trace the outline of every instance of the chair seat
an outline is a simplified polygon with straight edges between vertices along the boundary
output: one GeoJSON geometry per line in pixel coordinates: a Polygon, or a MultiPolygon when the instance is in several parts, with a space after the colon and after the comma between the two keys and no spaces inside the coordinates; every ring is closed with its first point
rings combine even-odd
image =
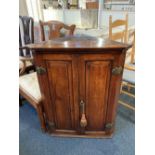
{"type": "Polygon", "coordinates": [[[19,69],[22,69],[24,66],[23,62],[20,60],[19,61],[19,69]]]}
{"type": "MultiPolygon", "coordinates": [[[[19,69],[22,69],[24,66],[23,61],[19,60],[19,69]]],[[[26,66],[24,67],[29,67],[33,65],[31,61],[26,61],[26,66]]]]}
{"type": "Polygon", "coordinates": [[[41,95],[38,81],[37,77],[37,73],[36,72],[32,72],[34,73],[27,74],[19,77],[19,88],[27,94],[36,100],[38,104],[41,100],[41,95]]]}
{"type": "Polygon", "coordinates": [[[26,61],[26,67],[28,67],[33,65],[31,61],[26,61]]]}
{"type": "Polygon", "coordinates": [[[124,69],[123,74],[123,81],[124,81],[128,82],[132,84],[135,84],[135,71],[131,71],[131,70],[124,69]]]}

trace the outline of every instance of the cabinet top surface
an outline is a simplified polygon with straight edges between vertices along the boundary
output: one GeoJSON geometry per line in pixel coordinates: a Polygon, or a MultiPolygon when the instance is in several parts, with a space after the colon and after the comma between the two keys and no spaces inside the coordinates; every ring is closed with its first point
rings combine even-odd
{"type": "Polygon", "coordinates": [[[48,50],[52,49],[53,50],[62,49],[66,50],[65,49],[69,50],[70,49],[127,49],[131,46],[127,44],[120,43],[106,39],[93,37],[88,36],[84,36],[81,35],[77,36],[72,36],[55,39],[51,39],[53,40],[46,41],[39,43],[34,44],[30,44],[25,47],[27,47],[33,50],[48,50]]]}

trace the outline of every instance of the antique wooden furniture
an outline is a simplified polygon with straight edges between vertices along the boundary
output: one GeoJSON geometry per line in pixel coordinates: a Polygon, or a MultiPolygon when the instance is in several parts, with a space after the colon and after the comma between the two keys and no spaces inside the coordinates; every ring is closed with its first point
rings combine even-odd
{"type": "Polygon", "coordinates": [[[98,9],[99,7],[99,3],[97,2],[86,2],[86,9],[98,9]]]}
{"type": "MultiPolygon", "coordinates": [[[[33,64],[33,60],[32,53],[29,49],[24,46],[31,43],[34,43],[34,38],[33,27],[34,23],[33,18],[25,16],[19,16],[19,51],[20,59],[22,59],[22,61],[26,64],[24,65],[25,67],[24,71],[29,72],[30,70],[34,70],[35,69],[33,64]]],[[[22,74],[22,67],[20,67],[20,71],[22,74]]]]}
{"type": "Polygon", "coordinates": [[[66,35],[73,35],[74,33],[75,27],[77,26],[73,25],[69,26],[59,21],[46,21],[48,22],[39,21],[40,25],[41,35],[41,39],[42,41],[49,40],[54,38],[63,37],[66,35]],[[60,30],[62,30],[64,29],[67,31],[63,32],[60,30]],[[47,36],[47,40],[46,38],[46,34],[49,36],[47,36]],[[45,27],[46,27],[46,31],[45,32],[45,27]],[[47,27],[49,30],[47,31],[47,27]],[[48,35],[47,33],[46,32],[48,32],[48,35]]]}
{"type": "MultiPolygon", "coordinates": [[[[21,75],[19,78],[19,91],[20,95],[26,99],[36,110],[38,114],[40,120],[41,126],[42,131],[46,131],[45,120],[44,121],[44,116],[42,108],[42,99],[41,95],[38,81],[37,77],[37,73],[35,72],[27,74],[24,75],[21,75]]],[[[24,61],[20,61],[20,66],[22,67],[21,69],[23,74],[25,70],[25,68],[26,68],[24,63],[22,62],[24,61]]],[[[20,99],[20,104],[22,104],[21,101],[20,99]]]]}
{"type": "Polygon", "coordinates": [[[128,45],[98,38],[82,36],[74,36],[56,39],[38,44],[34,44],[27,46],[33,51],[35,63],[37,67],[38,78],[42,96],[43,96],[43,108],[44,108],[46,124],[48,131],[54,135],[86,137],[111,137],[114,130],[115,118],[116,110],[120,89],[122,74],[125,58],[126,51],[129,47],[128,45]]]}
{"type": "Polygon", "coordinates": [[[27,100],[36,110],[38,114],[41,123],[41,127],[43,131],[46,131],[45,123],[44,118],[42,107],[42,100],[38,82],[37,75],[35,71],[35,67],[33,64],[33,58],[31,50],[26,47],[26,45],[34,42],[33,25],[33,20],[31,17],[21,16],[19,18],[19,48],[20,52],[19,61],[19,75],[20,73],[19,82],[19,94],[20,92],[19,98],[19,102],[21,106],[22,104],[22,100],[23,98],[27,100]],[[30,71],[32,72],[33,70],[33,73],[29,73],[30,71]]]}
{"type": "Polygon", "coordinates": [[[120,41],[124,43],[127,43],[128,41],[128,14],[126,14],[126,18],[125,20],[119,19],[113,21],[112,18],[111,14],[109,17],[109,39],[111,40],[120,41]],[[115,31],[117,27],[117,29],[120,28],[120,31],[115,32],[117,31],[115,31]]]}
{"type": "MultiPolygon", "coordinates": [[[[134,65],[135,61],[135,30],[130,30],[129,35],[129,40],[132,45],[132,46],[127,52],[126,57],[126,61],[124,66],[123,79],[121,89],[121,94],[124,94],[132,98],[135,98],[135,95],[130,91],[132,87],[134,90],[135,86],[135,63],[134,65]],[[123,88],[125,86],[129,89],[123,89],[123,88]]],[[[132,109],[130,110],[135,110],[135,107],[130,104],[125,102],[126,101],[120,100],[119,99],[119,103],[127,108],[132,109]]]]}

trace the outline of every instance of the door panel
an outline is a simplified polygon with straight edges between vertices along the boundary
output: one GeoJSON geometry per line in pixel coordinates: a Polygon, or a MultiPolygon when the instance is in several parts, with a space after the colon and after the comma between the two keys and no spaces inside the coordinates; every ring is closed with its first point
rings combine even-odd
{"type": "Polygon", "coordinates": [[[73,93],[72,74],[72,61],[47,61],[48,76],[50,89],[52,102],[52,107],[54,112],[54,116],[56,129],[72,129],[73,127],[73,115],[71,112],[73,108],[72,105],[74,101],[73,100],[73,93]]]}
{"type": "Polygon", "coordinates": [[[81,63],[80,67],[81,71],[80,72],[81,76],[80,83],[80,98],[85,101],[85,110],[87,122],[87,125],[86,130],[93,131],[99,131],[104,130],[104,128],[106,121],[106,115],[108,100],[110,81],[111,77],[111,73],[112,63],[114,58],[112,57],[106,57],[105,55],[104,59],[99,55],[94,57],[90,55],[89,56],[85,55],[81,57],[81,63]]]}
{"type": "Polygon", "coordinates": [[[110,77],[110,62],[108,61],[95,61],[89,62],[89,60],[86,64],[86,115],[88,118],[88,129],[96,130],[100,130],[104,128],[104,124],[106,116],[107,98],[109,85],[110,77]]]}

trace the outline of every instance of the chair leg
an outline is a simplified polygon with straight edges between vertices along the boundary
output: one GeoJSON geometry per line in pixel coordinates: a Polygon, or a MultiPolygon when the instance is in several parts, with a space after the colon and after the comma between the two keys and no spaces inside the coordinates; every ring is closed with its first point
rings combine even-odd
{"type": "Polygon", "coordinates": [[[132,110],[135,111],[135,107],[132,106],[120,100],[117,102],[127,108],[132,110]]]}
{"type": "Polygon", "coordinates": [[[131,88],[132,87],[128,84],[127,83],[127,88],[130,93],[131,88]]]}
{"type": "Polygon", "coordinates": [[[45,132],[46,132],[46,125],[44,116],[43,111],[41,104],[40,103],[37,107],[37,110],[36,108],[40,122],[42,131],[45,132]]]}
{"type": "Polygon", "coordinates": [[[19,95],[19,104],[20,108],[23,104],[22,105],[22,100],[20,96],[20,93],[19,95]]]}

